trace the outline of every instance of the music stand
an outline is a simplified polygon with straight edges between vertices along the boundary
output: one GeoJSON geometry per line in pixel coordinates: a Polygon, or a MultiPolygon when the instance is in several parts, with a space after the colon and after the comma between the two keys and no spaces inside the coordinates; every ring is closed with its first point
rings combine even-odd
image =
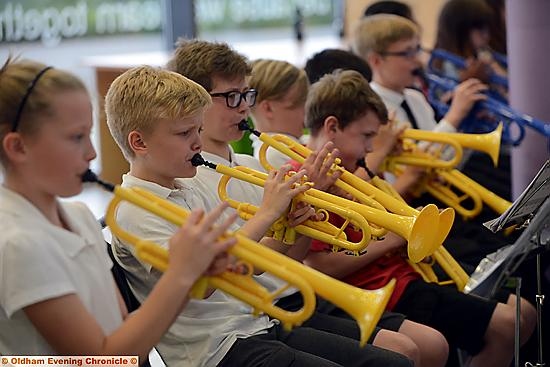
{"type": "MultiPolygon", "coordinates": [[[[526,189],[507,211],[498,218],[484,225],[495,232],[512,225],[520,225],[525,228],[523,232],[512,247],[502,264],[502,270],[498,275],[488,278],[484,284],[480,283],[477,290],[471,293],[480,294],[489,291],[486,295],[493,297],[501,286],[512,277],[512,274],[532,251],[536,252],[537,290],[536,300],[537,318],[538,362],[535,366],[544,366],[542,354],[542,305],[544,298],[542,292],[540,262],[540,255],[545,245],[550,244],[550,159],[543,166],[526,189]]],[[[519,321],[516,325],[515,356],[515,365],[519,366],[519,321]]],[[[516,283],[517,307],[516,319],[519,320],[519,289],[521,285],[521,279],[516,283]]],[[[534,366],[529,361],[525,365],[534,366]]]]}

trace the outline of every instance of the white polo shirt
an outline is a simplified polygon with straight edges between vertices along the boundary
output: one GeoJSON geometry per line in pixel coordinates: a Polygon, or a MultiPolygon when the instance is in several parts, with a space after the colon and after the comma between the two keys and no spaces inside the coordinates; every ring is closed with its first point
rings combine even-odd
{"type": "MultiPolygon", "coordinates": [[[[231,178],[227,186],[227,192],[229,197],[240,202],[247,203],[259,207],[262,201],[263,195],[263,188],[237,179],[231,178]]],[[[199,166],[195,177],[185,182],[193,182],[193,187],[201,187],[201,191],[205,191],[209,198],[216,201],[212,205],[213,207],[222,202],[217,193],[219,181],[222,175],[210,167],[203,166],[199,166]]],[[[230,161],[217,155],[207,152],[201,152],[202,157],[208,161],[216,164],[220,164],[231,167],[242,166],[248,167],[261,172],[264,172],[263,168],[258,160],[250,155],[242,154],[237,154],[230,148],[230,161]]],[[[238,227],[242,226],[245,222],[239,217],[236,222],[238,227]]],[[[230,208],[225,211],[228,216],[235,211],[230,208]]]]}
{"type": "Polygon", "coordinates": [[[112,264],[108,256],[99,223],[83,203],[58,202],[62,218],[72,230],[69,231],[51,224],[36,207],[20,195],[0,185],[0,355],[50,355],[57,354],[38,332],[23,312],[23,308],[38,302],[70,294],[76,294],[90,314],[95,318],[105,334],[110,334],[121,325],[122,321],[114,281],[110,271],[112,264]]]}
{"type": "MultiPolygon", "coordinates": [[[[169,330],[162,338],[157,349],[168,366],[216,366],[223,358],[237,339],[265,333],[274,323],[266,316],[255,317],[251,314],[249,306],[217,290],[205,300],[190,300],[169,330]]],[[[169,239],[176,231],[178,227],[152,214],[125,202],[117,211],[117,221],[121,227],[143,239],[154,242],[166,247],[169,239]]],[[[133,255],[133,247],[113,237],[113,249],[120,263],[127,272],[129,284],[137,299],[142,303],[162,275],[148,265],[140,263],[133,255]]],[[[122,187],[140,187],[187,209],[201,207],[208,210],[210,206],[204,199],[198,188],[189,186],[186,179],[176,180],[177,188],[174,190],[124,174],[122,187]]]]}
{"type": "Polygon", "coordinates": [[[403,94],[391,90],[380,85],[375,82],[371,82],[369,86],[380,96],[389,112],[395,111],[397,120],[402,121],[409,121],[407,114],[401,106],[402,100],[406,100],[416,120],[419,129],[424,130],[432,130],[442,132],[457,132],[456,128],[444,119],[437,123],[435,119],[433,110],[422,93],[414,89],[407,88],[403,90],[403,94]]]}
{"type": "MultiPolygon", "coordinates": [[[[237,179],[230,179],[227,189],[228,195],[232,198],[241,202],[252,204],[259,207],[263,197],[263,188],[237,179]]],[[[196,176],[192,179],[194,183],[193,187],[201,187],[201,191],[204,196],[215,197],[215,205],[221,202],[217,194],[218,183],[222,175],[213,169],[203,166],[198,168],[196,176]]],[[[200,152],[204,159],[213,163],[234,167],[239,165],[262,171],[261,165],[257,159],[249,155],[241,154],[236,154],[231,148],[230,153],[231,162],[221,157],[211,153],[205,152],[200,152]]],[[[254,277],[256,280],[269,291],[272,292],[287,284],[269,273],[263,273],[254,277]]],[[[277,299],[285,297],[296,292],[297,288],[291,287],[278,295],[277,299]]],[[[237,218],[238,224],[233,226],[232,230],[236,230],[244,224],[244,220],[237,218]]],[[[230,208],[225,212],[230,213],[230,208]]]]}

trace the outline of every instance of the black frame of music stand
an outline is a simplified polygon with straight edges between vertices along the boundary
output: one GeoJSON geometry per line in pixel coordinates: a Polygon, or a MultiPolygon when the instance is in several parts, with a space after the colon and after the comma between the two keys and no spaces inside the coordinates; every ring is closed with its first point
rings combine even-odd
{"type": "MultiPolygon", "coordinates": [[[[508,279],[512,278],[512,274],[533,250],[536,252],[537,292],[536,299],[537,321],[538,357],[538,362],[534,365],[527,361],[526,365],[542,367],[544,366],[542,351],[542,305],[544,298],[542,291],[540,261],[540,256],[543,246],[541,236],[543,231],[550,226],[550,198],[546,198],[533,217],[524,223],[528,225],[515,243],[513,250],[504,264],[502,271],[491,289],[490,296],[494,297],[498,290],[508,279]]],[[[515,324],[516,326],[515,357],[515,366],[519,367],[519,321],[515,324]]],[[[518,296],[517,314],[520,312],[519,307],[519,298],[518,296]]],[[[519,315],[517,315],[516,320],[519,320],[519,315]]]]}

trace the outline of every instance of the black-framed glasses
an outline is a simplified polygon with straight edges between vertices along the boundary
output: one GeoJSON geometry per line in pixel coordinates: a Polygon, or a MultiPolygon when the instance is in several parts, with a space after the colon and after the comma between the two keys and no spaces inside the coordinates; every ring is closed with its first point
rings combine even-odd
{"type": "Polygon", "coordinates": [[[423,49],[420,45],[418,45],[414,48],[410,48],[406,50],[402,51],[388,51],[381,52],[379,53],[383,56],[392,56],[403,57],[408,59],[412,59],[418,55],[423,49]]]}
{"type": "Polygon", "coordinates": [[[19,124],[23,110],[26,104],[28,99],[37,83],[44,73],[54,67],[48,66],[43,69],[37,73],[37,74],[34,78],[29,84],[25,93],[19,105],[14,119],[12,123],[11,132],[15,132],[18,130],[19,124]]]}
{"type": "Polygon", "coordinates": [[[235,108],[239,107],[243,99],[248,106],[249,107],[253,107],[256,101],[257,94],[257,90],[253,89],[249,89],[243,92],[234,91],[215,93],[210,93],[210,96],[215,97],[225,97],[227,107],[231,108],[235,108]]]}

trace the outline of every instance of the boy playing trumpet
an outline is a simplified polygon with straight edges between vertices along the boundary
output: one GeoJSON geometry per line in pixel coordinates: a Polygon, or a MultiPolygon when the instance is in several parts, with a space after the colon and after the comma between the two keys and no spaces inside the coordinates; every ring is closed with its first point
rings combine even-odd
{"type": "MultiPolygon", "coordinates": [[[[336,278],[366,289],[373,289],[393,278],[397,279],[397,286],[388,305],[388,309],[405,314],[411,320],[428,325],[442,332],[450,344],[466,350],[472,356],[471,365],[476,366],[504,366],[510,364],[513,349],[515,318],[515,298],[512,294],[505,304],[460,293],[455,289],[424,282],[400,255],[406,242],[390,233],[384,240],[369,246],[367,253],[359,257],[352,257],[329,251],[325,244],[315,241],[306,260],[307,264],[336,278]]],[[[309,92],[306,104],[306,126],[312,130],[308,147],[314,151],[330,140],[340,152],[343,167],[352,172],[358,167],[356,162],[372,150],[372,143],[380,124],[387,120],[386,110],[380,98],[370,88],[367,81],[357,72],[350,70],[326,75],[313,85],[309,92]],[[361,98],[368,102],[359,109],[357,101],[361,98]]],[[[531,316],[533,307],[522,299],[521,338],[523,344],[533,331],[534,321],[531,316]]],[[[313,170],[308,170],[308,176],[327,188],[334,180],[329,177],[319,177],[313,170]]],[[[350,238],[358,234],[349,226],[346,232],[350,238]]]]}
{"type": "MultiPolygon", "coordinates": [[[[143,187],[164,198],[187,208],[203,207],[209,210],[208,192],[201,192],[200,186],[192,186],[179,178],[195,176],[196,169],[191,162],[192,157],[201,150],[202,143],[199,134],[202,130],[204,110],[213,102],[208,93],[197,84],[176,73],[145,67],[128,70],[114,81],[106,97],[107,119],[111,132],[130,164],[130,172],[123,177],[123,187],[143,187]]],[[[372,347],[360,348],[355,340],[329,333],[302,327],[289,332],[283,330],[278,321],[265,316],[254,317],[247,306],[217,290],[202,300],[191,300],[178,317],[175,324],[159,343],[158,350],[169,366],[249,366],[265,363],[281,366],[337,366],[346,365],[365,366],[377,363],[408,366],[410,362],[399,355],[372,347]]],[[[269,174],[259,212],[241,227],[240,232],[255,240],[260,239],[271,224],[288,206],[292,198],[307,188],[293,185],[304,175],[301,171],[295,177],[285,181],[284,177],[288,169],[282,169],[269,174]]],[[[141,210],[122,206],[119,210],[117,219],[123,228],[134,233],[141,238],[163,244],[175,230],[173,226],[154,216],[141,210]]],[[[128,272],[130,284],[138,299],[142,300],[159,277],[158,272],[139,262],[125,244],[115,238],[114,243],[115,254],[128,272]]],[[[308,218],[308,213],[295,219],[298,223],[308,218]]]]}

